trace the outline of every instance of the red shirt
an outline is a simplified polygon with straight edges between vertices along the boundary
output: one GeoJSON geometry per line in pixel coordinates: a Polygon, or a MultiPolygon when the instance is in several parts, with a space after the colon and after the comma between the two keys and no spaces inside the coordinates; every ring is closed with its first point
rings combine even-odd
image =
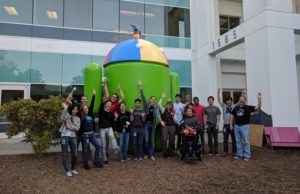
{"type": "Polygon", "coordinates": [[[203,116],[203,112],[205,108],[204,106],[200,105],[193,105],[193,107],[195,118],[196,116],[199,120],[201,125],[203,126],[204,124],[203,116]]]}
{"type": "Polygon", "coordinates": [[[118,111],[120,105],[118,101],[114,102],[113,102],[111,107],[110,112],[114,113],[118,111]]]}

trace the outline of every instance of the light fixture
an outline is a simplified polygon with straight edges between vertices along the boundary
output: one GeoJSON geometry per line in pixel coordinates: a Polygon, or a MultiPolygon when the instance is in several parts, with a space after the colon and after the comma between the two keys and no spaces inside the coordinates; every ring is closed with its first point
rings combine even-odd
{"type": "Polygon", "coordinates": [[[10,15],[19,15],[15,7],[11,6],[4,6],[5,11],[10,15]]]}
{"type": "Polygon", "coordinates": [[[48,18],[51,19],[58,19],[58,16],[56,11],[47,11],[48,18]]]}
{"type": "MultiPolygon", "coordinates": [[[[144,14],[143,12],[139,12],[124,10],[120,10],[121,15],[134,16],[143,16],[144,14]]],[[[148,17],[153,17],[156,15],[153,13],[145,13],[145,16],[148,17]]]]}

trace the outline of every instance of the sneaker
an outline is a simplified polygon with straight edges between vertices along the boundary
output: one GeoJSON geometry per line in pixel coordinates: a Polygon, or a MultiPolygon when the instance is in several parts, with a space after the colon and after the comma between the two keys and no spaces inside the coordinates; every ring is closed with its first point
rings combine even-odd
{"type": "Polygon", "coordinates": [[[126,156],[125,160],[131,160],[131,158],[127,157],[126,156]]]}
{"type": "Polygon", "coordinates": [[[146,154],[144,157],[145,160],[149,158],[148,157],[146,154]]]}
{"type": "Polygon", "coordinates": [[[248,158],[243,158],[245,159],[243,160],[248,162],[250,159],[248,158]]]}
{"type": "Polygon", "coordinates": [[[242,159],[240,158],[241,157],[235,156],[233,158],[238,160],[242,159]]]}
{"type": "Polygon", "coordinates": [[[209,152],[208,155],[211,156],[214,154],[211,152],[209,152]]]}
{"type": "Polygon", "coordinates": [[[134,157],[134,161],[137,161],[139,159],[136,157],[134,157]]]}
{"type": "Polygon", "coordinates": [[[89,170],[91,168],[88,166],[89,165],[85,166],[84,167],[85,170],[89,170]]]}
{"type": "Polygon", "coordinates": [[[67,173],[66,171],[66,176],[68,177],[72,177],[73,176],[71,172],[72,171],[68,171],[67,173]]]}
{"type": "Polygon", "coordinates": [[[220,156],[220,155],[217,151],[215,154],[216,156],[220,156]]]}
{"type": "Polygon", "coordinates": [[[142,161],[143,159],[144,158],[139,158],[139,161],[142,161]]]}
{"type": "Polygon", "coordinates": [[[149,158],[153,161],[155,161],[156,160],[154,156],[152,156],[149,158]]]}
{"type": "Polygon", "coordinates": [[[125,163],[126,161],[122,159],[123,160],[120,160],[121,163],[125,163]]]}
{"type": "Polygon", "coordinates": [[[72,170],[71,173],[74,175],[78,175],[79,174],[76,170],[72,170]]]}
{"type": "Polygon", "coordinates": [[[107,161],[103,161],[104,166],[105,165],[108,165],[108,161],[106,160],[107,161]]]}
{"type": "Polygon", "coordinates": [[[97,168],[103,168],[105,166],[100,162],[98,162],[94,164],[97,168]]]}

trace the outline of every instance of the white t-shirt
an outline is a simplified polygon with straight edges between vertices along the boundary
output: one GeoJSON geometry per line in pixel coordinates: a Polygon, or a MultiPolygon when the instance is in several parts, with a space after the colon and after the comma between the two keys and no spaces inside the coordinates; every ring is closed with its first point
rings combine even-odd
{"type": "Polygon", "coordinates": [[[180,123],[183,118],[183,113],[185,105],[182,103],[175,103],[177,102],[173,103],[174,108],[176,112],[175,115],[175,120],[176,124],[180,124],[180,123]]]}

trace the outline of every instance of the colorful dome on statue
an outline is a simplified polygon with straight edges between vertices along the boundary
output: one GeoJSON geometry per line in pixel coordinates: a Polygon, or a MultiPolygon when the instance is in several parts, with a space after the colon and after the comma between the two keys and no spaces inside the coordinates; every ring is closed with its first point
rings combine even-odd
{"type": "Polygon", "coordinates": [[[112,63],[130,61],[146,61],[158,63],[168,66],[168,62],[166,57],[162,50],[159,47],[152,43],[148,41],[141,39],[139,39],[139,35],[136,33],[134,33],[134,39],[127,40],[123,41],[115,46],[116,47],[112,48],[106,57],[104,64],[104,66],[106,66],[112,63]]]}

